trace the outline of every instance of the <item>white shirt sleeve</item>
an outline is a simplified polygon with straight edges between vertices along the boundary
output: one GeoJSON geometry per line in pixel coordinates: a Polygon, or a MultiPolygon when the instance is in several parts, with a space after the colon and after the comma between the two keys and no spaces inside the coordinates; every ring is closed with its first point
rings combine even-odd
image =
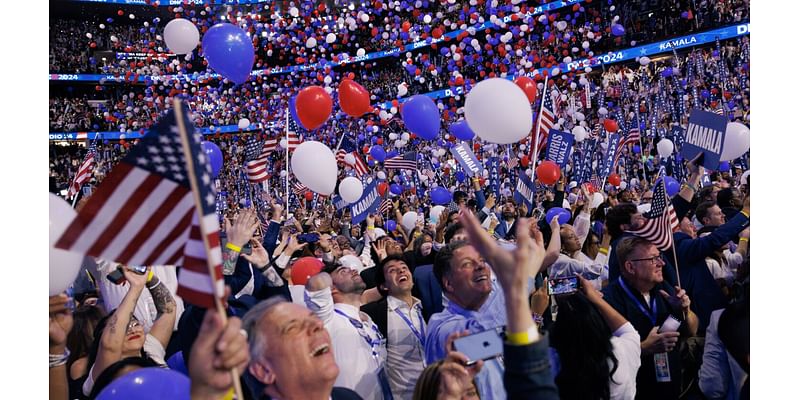
{"type": "Polygon", "coordinates": [[[591,224],[589,215],[587,211],[582,211],[576,218],[574,224],[574,229],[575,233],[579,239],[581,246],[583,246],[585,241],[588,236],[591,224]]]}
{"type": "Polygon", "coordinates": [[[333,301],[330,287],[317,291],[305,291],[305,302],[308,308],[327,325],[333,317],[334,309],[334,303],[333,301]]]}
{"type": "Polygon", "coordinates": [[[718,323],[722,310],[718,310],[712,313],[706,334],[704,348],[703,358],[700,370],[698,374],[699,380],[699,386],[702,393],[709,398],[723,398],[728,392],[730,385],[730,366],[728,362],[727,352],[717,333],[718,323]]]}

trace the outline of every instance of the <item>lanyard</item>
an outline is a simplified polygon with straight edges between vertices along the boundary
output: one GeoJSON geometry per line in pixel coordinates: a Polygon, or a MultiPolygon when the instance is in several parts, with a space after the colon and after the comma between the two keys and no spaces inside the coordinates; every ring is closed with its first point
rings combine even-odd
{"type": "Polygon", "coordinates": [[[630,299],[634,301],[642,312],[649,318],[654,326],[657,324],[657,304],[655,300],[655,296],[651,296],[650,305],[651,310],[647,310],[637,298],[633,294],[624,282],[621,277],[618,277],[618,281],[623,289],[630,299]]]}
{"type": "Polygon", "coordinates": [[[420,329],[422,329],[422,333],[418,330],[416,328],[408,317],[402,312],[401,312],[399,308],[395,308],[394,312],[401,317],[411,330],[414,335],[418,338],[423,348],[424,348],[425,344],[425,337],[424,332],[425,328],[423,319],[422,318],[421,313],[418,312],[418,316],[420,325],[420,329]]]}
{"type": "Polygon", "coordinates": [[[377,339],[372,340],[364,329],[364,324],[360,321],[353,318],[348,315],[340,310],[334,309],[335,312],[347,318],[357,331],[370,347],[372,352],[372,355],[378,365],[382,365],[379,355],[378,348],[383,341],[382,335],[375,325],[373,323],[372,328],[376,335],[377,339]]]}

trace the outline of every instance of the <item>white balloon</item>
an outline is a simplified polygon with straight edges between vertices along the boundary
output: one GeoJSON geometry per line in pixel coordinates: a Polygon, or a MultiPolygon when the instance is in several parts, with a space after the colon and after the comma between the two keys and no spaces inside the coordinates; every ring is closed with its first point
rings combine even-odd
{"type": "Polygon", "coordinates": [[[54,244],[58,240],[75,217],[77,213],[65,200],[51,193],[49,195],[49,295],[53,296],[63,292],[72,284],[80,271],[82,264],[83,256],[82,254],[54,248],[54,244]]]}
{"type": "Polygon", "coordinates": [[[284,149],[286,149],[288,145],[288,143],[286,139],[284,138],[279,141],[279,146],[284,149]]]}
{"type": "Polygon", "coordinates": [[[351,153],[347,153],[344,158],[345,163],[351,166],[353,166],[355,163],[355,156],[351,153]]]}
{"type": "Polygon", "coordinates": [[[741,123],[737,122],[731,122],[727,124],[725,137],[722,149],[721,161],[726,161],[735,159],[741,156],[749,150],[750,146],[750,131],[748,127],[741,123]]]}
{"type": "Polygon", "coordinates": [[[623,181],[621,181],[619,187],[621,190],[625,190],[626,189],[628,185],[627,182],[623,181]]]}
{"type": "Polygon", "coordinates": [[[579,121],[583,121],[585,120],[585,116],[584,114],[580,112],[576,112],[575,115],[576,119],[579,121]]]}
{"type": "Polygon", "coordinates": [[[328,33],[326,36],[326,43],[330,44],[336,41],[336,35],[333,33],[328,33]]]}
{"type": "Polygon", "coordinates": [[[740,185],[745,185],[747,184],[747,180],[750,175],[750,170],[748,170],[743,173],[740,179],[740,185]]]}
{"type": "Polygon", "coordinates": [[[598,114],[602,115],[606,115],[608,114],[608,110],[604,107],[602,107],[598,110],[598,114]]]}
{"type": "Polygon", "coordinates": [[[365,48],[359,48],[356,53],[356,55],[360,57],[365,55],[366,53],[364,49],[365,48]]]}
{"type": "Polygon", "coordinates": [[[239,120],[238,124],[238,128],[240,129],[244,129],[248,128],[251,124],[251,123],[247,118],[243,118],[239,120]]]}
{"type": "Polygon", "coordinates": [[[361,21],[365,23],[369,21],[369,15],[365,13],[364,12],[361,16],[361,21]]]}
{"type": "Polygon", "coordinates": [[[384,171],[378,171],[377,176],[378,179],[384,180],[386,179],[386,175],[384,171]]]}
{"type": "Polygon", "coordinates": [[[327,75],[323,80],[325,84],[330,84],[332,81],[332,79],[330,75],[327,75]]]}
{"type": "Polygon", "coordinates": [[[363,187],[361,182],[358,178],[352,177],[346,177],[340,182],[339,187],[339,194],[342,198],[344,200],[349,203],[353,203],[359,200],[363,193],[363,187]]]}
{"type": "Polygon", "coordinates": [[[297,17],[299,14],[299,10],[295,7],[291,7],[290,10],[290,15],[293,17],[297,17]]]}
{"type": "Polygon", "coordinates": [[[663,139],[658,142],[657,147],[657,151],[659,155],[663,158],[667,158],[673,153],[674,147],[673,142],[669,139],[663,139]]]}
{"type": "Polygon", "coordinates": [[[580,126],[576,126],[572,129],[572,133],[575,137],[575,141],[579,143],[586,139],[587,135],[586,131],[583,127],[579,125],[580,126]]]}
{"type": "Polygon", "coordinates": [[[404,82],[402,83],[397,86],[398,92],[398,96],[402,96],[401,97],[407,94],[408,93],[408,89],[404,82]]]}
{"type": "Polygon", "coordinates": [[[465,117],[470,128],[482,139],[492,143],[505,144],[515,143],[528,135],[532,127],[532,111],[527,97],[520,87],[508,80],[500,78],[491,78],[480,82],[467,94],[465,104],[465,117]]]}
{"type": "Polygon", "coordinates": [[[423,22],[427,24],[429,24],[430,23],[432,19],[430,15],[425,15],[423,18],[423,22]]]}
{"type": "Polygon", "coordinates": [[[410,232],[414,229],[418,217],[417,213],[413,211],[409,211],[403,215],[401,223],[406,232],[410,232]]]}
{"type": "Polygon", "coordinates": [[[389,139],[392,140],[397,140],[398,136],[397,134],[392,132],[392,133],[389,134],[389,139]]]}
{"type": "Polygon", "coordinates": [[[430,219],[433,220],[439,220],[442,213],[445,209],[445,207],[441,205],[437,205],[437,206],[432,207],[430,211],[430,219]]]}
{"type": "Polygon", "coordinates": [[[645,66],[647,66],[651,61],[649,57],[645,56],[641,57],[640,56],[639,61],[640,65],[645,66]]]}
{"type": "Polygon", "coordinates": [[[200,36],[197,27],[190,21],[181,18],[177,18],[169,22],[165,27],[163,36],[169,50],[176,54],[184,54],[191,53],[198,45],[200,36]]]}
{"type": "Polygon", "coordinates": [[[317,43],[316,39],[317,38],[311,37],[307,39],[305,46],[308,48],[312,48],[316,47],[317,43]]]}
{"type": "Polygon", "coordinates": [[[336,159],[333,153],[325,144],[315,141],[305,141],[298,146],[291,157],[291,167],[294,174],[297,179],[313,191],[327,196],[334,192],[337,176],[338,169],[336,163],[336,159]]]}
{"type": "Polygon", "coordinates": [[[599,192],[595,192],[592,196],[592,198],[590,206],[592,208],[596,208],[601,204],[603,203],[604,199],[603,194],[599,192]]]}

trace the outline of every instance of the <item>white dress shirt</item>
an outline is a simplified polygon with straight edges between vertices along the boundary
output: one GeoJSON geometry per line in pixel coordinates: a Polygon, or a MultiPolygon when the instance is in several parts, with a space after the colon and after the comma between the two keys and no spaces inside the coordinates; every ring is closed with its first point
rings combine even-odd
{"type": "MultiPolygon", "coordinates": [[[[636,378],[641,362],[641,350],[640,337],[638,333],[630,322],[627,322],[614,332],[611,341],[614,354],[618,361],[617,369],[609,382],[610,395],[610,399],[617,400],[625,400],[634,399],[636,394],[636,378]]],[[[609,368],[613,367],[610,360],[609,368]]]]}
{"type": "Polygon", "coordinates": [[[381,340],[378,328],[370,318],[353,306],[339,303],[334,304],[329,287],[319,291],[307,292],[306,304],[323,322],[331,337],[334,355],[335,359],[340,371],[334,386],[347,388],[355,391],[365,400],[383,400],[382,388],[379,379],[379,372],[386,360],[386,350],[385,345],[370,346],[366,340],[374,342],[381,340]],[[363,327],[359,329],[351,322],[350,318],[363,323],[363,327]]]}
{"type": "Polygon", "coordinates": [[[424,340],[426,333],[426,326],[422,314],[421,303],[419,299],[413,298],[413,307],[409,308],[407,303],[392,296],[387,296],[387,311],[388,315],[387,322],[387,372],[392,393],[395,400],[412,398],[416,382],[425,367],[425,357],[423,344],[409,326],[407,321],[402,318],[398,313],[402,313],[411,323],[424,340]]]}

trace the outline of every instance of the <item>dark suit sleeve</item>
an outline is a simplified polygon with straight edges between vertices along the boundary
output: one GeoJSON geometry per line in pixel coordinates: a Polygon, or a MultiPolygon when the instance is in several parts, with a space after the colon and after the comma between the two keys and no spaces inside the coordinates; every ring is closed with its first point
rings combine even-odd
{"type": "Polygon", "coordinates": [[[280,231],[280,224],[274,221],[270,221],[269,225],[265,234],[264,235],[263,243],[262,244],[266,251],[268,255],[272,255],[274,251],[277,246],[277,241],[280,231]]]}
{"type": "Polygon", "coordinates": [[[687,215],[691,208],[691,203],[686,200],[682,197],[678,195],[672,198],[672,204],[679,222],[683,217],[687,215]]]}
{"type": "Polygon", "coordinates": [[[749,226],[749,218],[739,212],[733,219],[720,226],[713,232],[707,236],[691,240],[684,240],[679,243],[676,248],[677,255],[681,263],[701,260],[710,255],[717,249],[730,241],[735,239],[740,232],[749,226]]]}
{"type": "Polygon", "coordinates": [[[480,210],[484,207],[486,203],[486,199],[485,194],[482,190],[476,190],[475,193],[476,203],[476,207],[479,211],[480,210]]]}
{"type": "Polygon", "coordinates": [[[559,398],[558,390],[555,384],[551,369],[548,348],[548,337],[546,333],[538,342],[521,346],[508,344],[504,344],[504,358],[505,362],[504,383],[508,399],[533,399],[546,400],[551,399],[555,400],[559,398]]]}

